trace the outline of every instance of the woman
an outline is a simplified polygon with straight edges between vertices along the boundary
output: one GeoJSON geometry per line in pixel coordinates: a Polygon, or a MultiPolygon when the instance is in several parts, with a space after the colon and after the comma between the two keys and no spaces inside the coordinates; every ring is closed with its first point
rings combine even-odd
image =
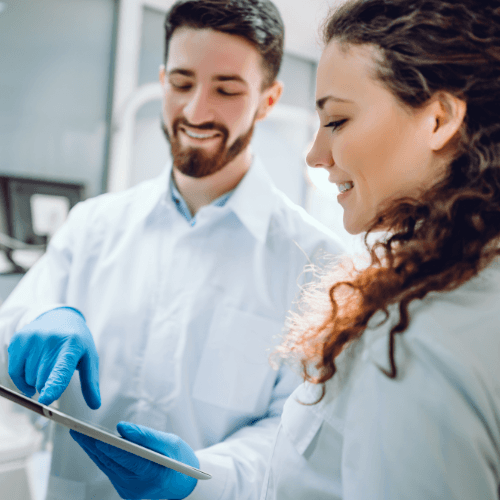
{"type": "Polygon", "coordinates": [[[261,499],[387,499],[499,499],[500,465],[500,2],[479,0],[360,0],[350,2],[331,15],[324,28],[325,49],[318,67],[317,100],[320,128],[307,160],[310,166],[326,168],[331,182],[338,184],[346,229],[352,233],[384,231],[382,239],[371,247],[371,264],[361,270],[324,277],[328,293],[307,291],[302,315],[292,317],[290,334],[281,348],[281,354],[301,363],[306,381],[286,403],[261,499]]]}

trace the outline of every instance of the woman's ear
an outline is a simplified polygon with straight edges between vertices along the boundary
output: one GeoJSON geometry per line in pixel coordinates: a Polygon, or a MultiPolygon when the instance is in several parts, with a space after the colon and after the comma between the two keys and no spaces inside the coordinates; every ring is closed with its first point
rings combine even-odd
{"type": "Polygon", "coordinates": [[[464,121],[467,106],[465,101],[447,92],[439,92],[434,96],[433,101],[430,105],[431,118],[433,129],[431,133],[430,142],[431,149],[436,152],[443,150],[452,140],[459,131],[464,121]]]}
{"type": "Polygon", "coordinates": [[[274,107],[279,100],[282,94],[283,90],[283,82],[275,81],[271,86],[262,92],[261,101],[256,116],[256,120],[262,120],[267,117],[270,112],[274,107]]]}

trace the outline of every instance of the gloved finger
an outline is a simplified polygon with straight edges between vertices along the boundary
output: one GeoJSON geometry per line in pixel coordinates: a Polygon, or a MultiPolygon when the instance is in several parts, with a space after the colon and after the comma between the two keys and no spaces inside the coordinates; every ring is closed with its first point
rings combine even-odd
{"type": "Polygon", "coordinates": [[[12,366],[9,359],[9,375],[13,382],[20,391],[28,397],[32,397],[36,392],[36,388],[26,383],[25,378],[25,363],[23,363],[19,369],[19,365],[16,365],[15,370],[12,366]]]}
{"type": "Polygon", "coordinates": [[[125,480],[137,480],[138,476],[142,480],[148,477],[152,478],[157,475],[158,472],[153,472],[153,476],[149,468],[151,462],[126,451],[120,449],[103,442],[97,442],[96,445],[102,454],[100,456],[101,460],[108,467],[115,472],[115,474],[125,480]]]}
{"type": "MultiPolygon", "coordinates": [[[[162,432],[143,426],[133,424],[126,422],[120,422],[117,426],[119,433],[125,438],[184,463],[194,467],[199,468],[199,461],[191,447],[176,435],[162,432]]],[[[184,498],[189,495],[196,486],[197,480],[186,475],[158,465],[151,462],[151,464],[159,468],[158,472],[154,471],[153,477],[161,477],[161,481],[164,487],[169,490],[170,495],[166,498],[184,498]]]]}
{"type": "Polygon", "coordinates": [[[75,370],[78,362],[75,355],[75,351],[69,346],[65,345],[59,352],[54,366],[40,394],[39,400],[40,404],[49,405],[60,397],[68,385],[75,370]]]}
{"type": "Polygon", "coordinates": [[[41,393],[57,361],[58,356],[57,352],[53,353],[47,353],[47,351],[40,361],[39,364],[36,377],[36,383],[35,385],[38,392],[41,393]]]}
{"type": "Polygon", "coordinates": [[[178,436],[170,433],[166,433],[153,429],[144,426],[132,424],[127,422],[119,422],[117,426],[117,430],[124,438],[151,449],[157,452],[184,463],[197,468],[199,467],[199,461],[191,447],[178,436]]]}
{"type": "Polygon", "coordinates": [[[96,454],[96,449],[95,442],[96,440],[80,433],[71,429],[69,432],[71,436],[89,456],[92,460],[97,461],[96,465],[103,465],[96,454]]]}
{"type": "Polygon", "coordinates": [[[14,336],[8,348],[8,352],[9,356],[8,361],[8,372],[11,379],[19,390],[29,397],[31,397],[36,393],[35,387],[28,385],[25,379],[26,351],[28,346],[24,344],[21,336],[14,336]]]}
{"type": "Polygon", "coordinates": [[[102,458],[106,456],[97,450],[96,445],[96,440],[77,432],[73,430],[70,430],[70,435],[80,446],[100,470],[109,477],[111,481],[115,481],[119,480],[119,476],[117,476],[113,468],[108,466],[102,458]]]}
{"type": "Polygon", "coordinates": [[[136,478],[136,475],[113,460],[113,452],[114,450],[131,455],[130,453],[123,451],[92,438],[72,430],[70,430],[70,434],[75,441],[80,445],[89,456],[104,473],[109,476],[110,473],[118,478],[127,479],[132,479],[136,478]],[[101,449],[101,445],[106,445],[107,448],[101,449]],[[113,450],[108,455],[108,449],[113,450]]]}
{"type": "Polygon", "coordinates": [[[101,405],[101,400],[99,386],[98,356],[96,352],[89,354],[87,351],[80,361],[78,365],[81,387],[83,396],[88,406],[92,409],[98,409],[101,405]]]}
{"type": "Polygon", "coordinates": [[[178,455],[179,446],[181,441],[179,437],[173,434],[164,433],[147,427],[122,421],[117,424],[117,429],[121,436],[126,439],[165,455],[175,459],[178,455]]]}
{"type": "MultiPolygon", "coordinates": [[[[158,452],[172,458],[176,458],[175,455],[169,447],[169,443],[164,441],[165,437],[168,441],[169,436],[176,436],[160,432],[150,428],[122,421],[117,425],[117,429],[121,436],[130,441],[158,452]]],[[[165,473],[165,469],[161,466],[151,461],[142,459],[142,461],[137,461],[135,464],[131,465],[138,474],[143,473],[150,473],[150,471],[156,474],[165,473]]]]}
{"type": "Polygon", "coordinates": [[[40,353],[39,349],[33,348],[28,351],[26,358],[24,370],[25,371],[24,378],[27,385],[36,388],[37,374],[39,366],[40,358],[40,353]]]}
{"type": "Polygon", "coordinates": [[[122,468],[117,470],[127,470],[130,478],[138,476],[142,478],[148,476],[155,477],[164,472],[164,467],[144,458],[138,456],[105,443],[97,443],[97,448],[122,468]]]}

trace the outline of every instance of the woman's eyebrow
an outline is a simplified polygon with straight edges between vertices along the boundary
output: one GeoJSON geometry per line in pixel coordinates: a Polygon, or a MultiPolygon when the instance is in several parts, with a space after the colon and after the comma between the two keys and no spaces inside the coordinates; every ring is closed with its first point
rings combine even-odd
{"type": "Polygon", "coordinates": [[[321,98],[316,101],[316,108],[320,110],[322,110],[327,102],[330,100],[337,102],[348,103],[353,103],[353,101],[345,99],[340,98],[335,96],[327,96],[322,98],[321,98]]]}

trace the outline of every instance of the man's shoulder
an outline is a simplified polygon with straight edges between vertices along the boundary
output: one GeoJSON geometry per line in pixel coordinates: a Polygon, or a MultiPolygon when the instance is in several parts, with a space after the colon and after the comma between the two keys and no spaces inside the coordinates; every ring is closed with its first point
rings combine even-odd
{"type": "Polygon", "coordinates": [[[74,211],[79,213],[82,218],[101,220],[101,224],[114,223],[123,218],[128,217],[132,214],[135,218],[147,215],[148,211],[150,211],[159,200],[162,192],[166,191],[158,185],[164,180],[162,175],[153,179],[148,180],[126,190],[118,192],[104,193],[88,199],[80,203],[75,207],[74,211]]]}

